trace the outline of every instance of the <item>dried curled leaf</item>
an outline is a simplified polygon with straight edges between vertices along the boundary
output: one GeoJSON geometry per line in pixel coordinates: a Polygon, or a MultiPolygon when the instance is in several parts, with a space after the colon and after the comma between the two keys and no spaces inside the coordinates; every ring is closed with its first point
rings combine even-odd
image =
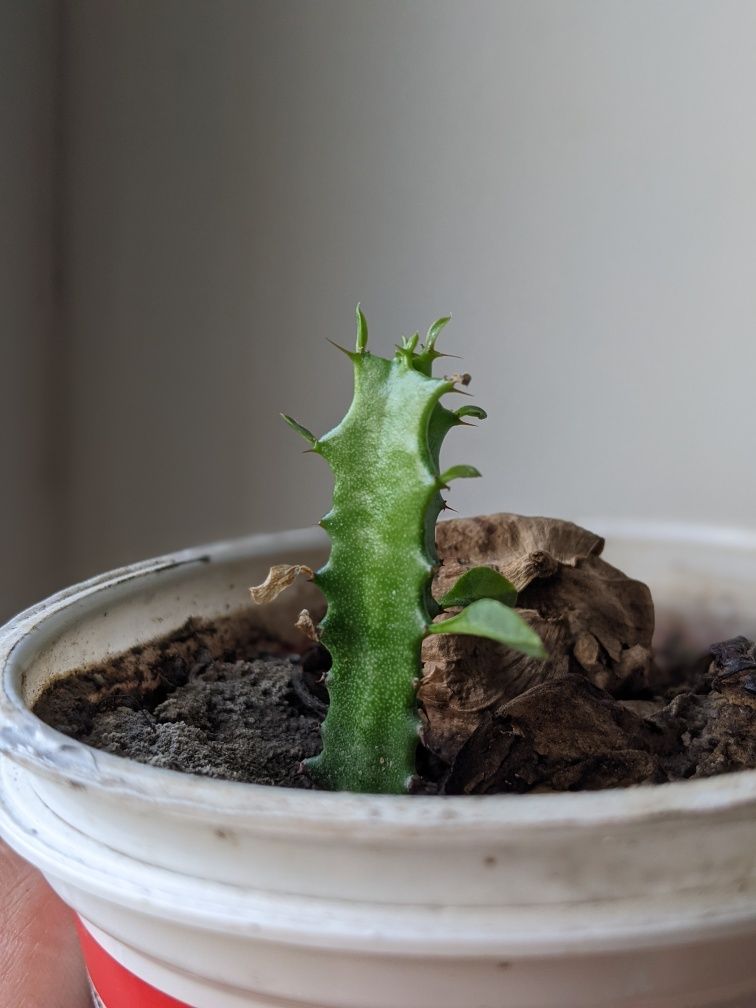
{"type": "Polygon", "coordinates": [[[431,635],[423,641],[423,676],[419,691],[425,726],[425,741],[435,754],[450,765],[460,748],[489,711],[529,688],[537,675],[544,680],[565,674],[568,670],[569,632],[565,620],[544,620],[536,611],[519,609],[519,613],[537,633],[550,657],[544,662],[485,639],[472,637],[431,635]]]}
{"type": "Polygon", "coordinates": [[[493,642],[469,637],[433,636],[423,642],[424,673],[418,695],[426,721],[425,738],[430,750],[449,764],[487,715],[531,687],[569,673],[581,675],[600,688],[619,695],[644,687],[652,670],[651,641],[654,624],[653,604],[646,586],[625,576],[600,558],[604,539],[567,521],[502,514],[459,519],[438,524],[436,531],[438,551],[442,561],[434,581],[434,597],[443,598],[469,569],[484,564],[509,580],[518,591],[517,610],[541,637],[550,658],[545,662],[526,657],[493,642]]]}
{"type": "Polygon", "coordinates": [[[513,583],[518,591],[524,590],[534,579],[551,576],[562,566],[574,567],[587,558],[600,555],[605,544],[602,538],[568,521],[538,517],[529,517],[503,513],[441,522],[436,529],[437,545],[443,564],[437,575],[435,587],[447,590],[460,574],[473,565],[482,564],[492,567],[513,583]]]}
{"type": "Polygon", "coordinates": [[[279,564],[271,567],[264,582],[249,589],[253,602],[257,604],[263,604],[273,601],[279,594],[292,585],[296,578],[301,574],[309,580],[313,579],[314,573],[310,567],[302,564],[294,565],[279,564]]]}
{"type": "Polygon", "coordinates": [[[319,643],[320,639],[317,627],[310,613],[307,609],[303,609],[300,613],[294,626],[304,633],[306,637],[315,643],[319,643]]]}
{"type": "Polygon", "coordinates": [[[663,780],[664,776],[654,748],[656,733],[638,716],[580,675],[568,674],[534,686],[494,712],[487,711],[477,728],[459,752],[445,787],[447,793],[477,794],[555,790],[599,789],[663,780]]]}

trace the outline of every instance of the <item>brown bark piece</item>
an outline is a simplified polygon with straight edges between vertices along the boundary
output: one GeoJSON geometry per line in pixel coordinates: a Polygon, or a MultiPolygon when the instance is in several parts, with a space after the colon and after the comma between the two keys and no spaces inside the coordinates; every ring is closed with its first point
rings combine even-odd
{"type": "Polygon", "coordinates": [[[424,673],[418,695],[425,719],[425,744],[449,764],[489,713],[531,687],[572,672],[615,694],[644,687],[651,672],[651,641],[654,623],[653,606],[647,586],[626,576],[599,558],[605,542],[600,537],[572,523],[555,519],[499,514],[441,522],[437,528],[437,542],[441,563],[434,580],[434,596],[441,597],[471,566],[490,566],[513,582],[519,591],[518,607],[522,615],[541,634],[549,654],[547,662],[523,656],[490,641],[469,637],[435,635],[426,639],[423,646],[424,673]]]}

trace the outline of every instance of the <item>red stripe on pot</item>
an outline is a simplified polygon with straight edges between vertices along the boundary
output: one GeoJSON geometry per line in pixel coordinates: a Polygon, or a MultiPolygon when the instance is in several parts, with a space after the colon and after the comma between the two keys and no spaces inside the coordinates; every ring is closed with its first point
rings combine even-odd
{"type": "Polygon", "coordinates": [[[97,1008],[191,1008],[191,1006],[177,1000],[148,984],[126,969],[99,945],[81,923],[77,921],[79,936],[97,1008]]]}

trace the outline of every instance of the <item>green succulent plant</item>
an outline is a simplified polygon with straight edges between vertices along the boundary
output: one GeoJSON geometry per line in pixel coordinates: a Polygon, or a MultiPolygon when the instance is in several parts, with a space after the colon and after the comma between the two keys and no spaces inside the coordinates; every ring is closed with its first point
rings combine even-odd
{"type": "Polygon", "coordinates": [[[433,599],[430,586],[438,560],[435,544],[435,524],[444,504],[442,493],[454,479],[480,476],[475,467],[460,464],[441,472],[439,458],[443,440],[450,429],[487,416],[477,405],[448,409],[441,400],[469,382],[469,376],[433,377],[437,338],[450,318],[441,318],[430,327],[424,345],[419,345],[419,334],[403,340],[390,360],[369,352],[367,322],[358,305],[356,350],[344,350],[354,367],[354,397],[347,413],[333,430],[319,438],[288,416],[283,417],[332,468],[334,483],[332,508],[320,522],[332,541],[329,559],[312,577],[327,599],[327,612],[318,629],[320,639],[333,661],[326,680],[330,703],[322,731],[323,751],[305,764],[316,785],[333,790],[397,794],[407,792],[413,776],[420,729],[416,693],[421,670],[421,643],[428,634],[468,634],[492,639],[531,656],[546,657],[540,638],[513,608],[516,598],[515,588],[491,567],[472,568],[443,599],[433,599]],[[449,608],[460,610],[442,621],[433,619],[449,608]]]}

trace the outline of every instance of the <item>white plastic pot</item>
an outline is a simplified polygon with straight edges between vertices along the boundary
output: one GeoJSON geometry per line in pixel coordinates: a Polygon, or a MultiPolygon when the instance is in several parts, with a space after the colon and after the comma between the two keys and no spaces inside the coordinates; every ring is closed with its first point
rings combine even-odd
{"type": "MultiPolygon", "coordinates": [[[[75,586],[21,615],[1,632],[0,831],[9,844],[35,865],[76,912],[103,951],[160,991],[195,1008],[738,1008],[756,1006],[756,770],[681,784],[587,793],[469,798],[374,797],[286,790],[215,781],[144,766],[79,745],[38,721],[27,709],[49,679],[175,629],[190,615],[213,617],[245,604],[245,587],[261,579],[272,561],[319,562],[327,547],[318,533],[300,532],[247,539],[138,565],[75,586]]],[[[662,627],[682,620],[701,643],[756,630],[756,535],[676,526],[593,525],[608,534],[607,559],[651,583],[662,627]]],[[[134,997],[111,1001],[100,991],[108,1008],[175,1003],[134,997]]],[[[283,602],[268,609],[265,619],[284,620],[283,602]]]]}

